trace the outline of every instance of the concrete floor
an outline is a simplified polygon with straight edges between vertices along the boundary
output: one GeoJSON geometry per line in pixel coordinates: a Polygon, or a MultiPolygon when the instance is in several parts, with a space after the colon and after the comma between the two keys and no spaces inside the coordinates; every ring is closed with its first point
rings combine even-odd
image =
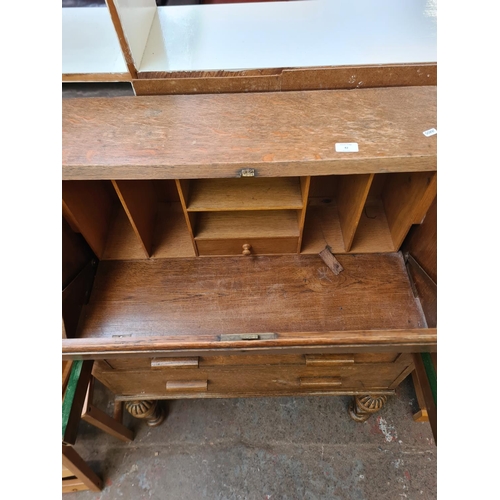
{"type": "MultiPolygon", "coordinates": [[[[152,428],[126,414],[125,423],[135,431],[135,440],[127,445],[82,421],[75,449],[104,480],[105,487],[101,493],[83,492],[64,494],[64,500],[159,499],[340,499],[366,500],[389,499],[435,499],[437,495],[436,464],[437,454],[429,424],[412,421],[412,413],[417,406],[410,376],[398,389],[396,396],[390,398],[385,408],[362,424],[353,422],[346,412],[350,397],[303,397],[202,400],[178,400],[169,402],[169,415],[160,427],[152,428]]],[[[112,414],[112,404],[106,388],[96,389],[96,401],[100,407],[112,414]]]]}
{"type": "MultiPolygon", "coordinates": [[[[94,470],[104,479],[105,487],[101,493],[83,492],[64,494],[64,500],[167,499],[281,499],[351,499],[355,500],[432,499],[437,498],[437,454],[429,424],[413,422],[411,414],[418,409],[410,376],[402,384],[383,410],[362,424],[353,422],[346,412],[350,397],[312,397],[169,401],[169,416],[159,428],[152,428],[126,414],[125,421],[136,433],[134,442],[126,444],[83,422],[75,448],[94,470]]],[[[130,84],[63,84],[63,98],[133,95],[130,84]]],[[[96,403],[111,414],[113,404],[107,390],[96,384],[96,403]]]]}

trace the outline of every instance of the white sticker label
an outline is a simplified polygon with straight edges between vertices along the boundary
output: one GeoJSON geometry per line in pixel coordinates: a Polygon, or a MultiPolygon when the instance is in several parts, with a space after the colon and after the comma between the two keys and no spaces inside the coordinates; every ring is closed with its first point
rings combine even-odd
{"type": "Polygon", "coordinates": [[[337,143],[336,142],[335,147],[336,152],[359,152],[358,143],[337,143]]]}
{"type": "Polygon", "coordinates": [[[427,137],[437,134],[437,130],[435,128],[431,128],[431,129],[424,131],[423,134],[427,137]]]}

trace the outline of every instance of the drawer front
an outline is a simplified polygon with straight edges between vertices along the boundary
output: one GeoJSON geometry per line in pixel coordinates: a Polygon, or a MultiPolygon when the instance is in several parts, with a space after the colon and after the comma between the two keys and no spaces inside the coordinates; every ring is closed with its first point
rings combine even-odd
{"type": "Polygon", "coordinates": [[[155,370],[182,369],[197,369],[201,367],[218,366],[281,365],[334,366],[338,365],[407,362],[410,358],[409,354],[387,353],[363,353],[329,354],[320,353],[320,354],[233,354],[197,356],[142,358],[125,358],[109,359],[105,361],[96,361],[96,366],[99,371],[114,370],[122,370],[151,369],[155,370]]]}
{"type": "Polygon", "coordinates": [[[196,244],[200,256],[229,255],[261,255],[270,254],[297,253],[298,249],[298,238],[294,237],[288,238],[259,238],[237,239],[211,240],[196,240],[196,244]]]}
{"type": "Polygon", "coordinates": [[[258,365],[305,365],[305,356],[302,354],[264,355],[244,354],[237,354],[235,355],[213,355],[207,356],[143,358],[127,358],[109,359],[105,361],[96,361],[96,366],[102,371],[113,369],[118,370],[151,369],[176,369],[180,368],[191,369],[196,369],[200,367],[217,366],[235,366],[258,365]]]}
{"type": "Polygon", "coordinates": [[[153,370],[134,370],[126,371],[114,370],[97,373],[96,377],[118,395],[127,396],[138,396],[149,395],[158,398],[205,397],[222,397],[226,395],[267,394],[280,393],[301,394],[327,392],[338,390],[355,391],[374,389],[389,389],[392,383],[398,378],[406,367],[400,363],[360,364],[352,364],[323,367],[302,365],[274,365],[218,366],[205,366],[190,370],[185,369],[153,370]]]}

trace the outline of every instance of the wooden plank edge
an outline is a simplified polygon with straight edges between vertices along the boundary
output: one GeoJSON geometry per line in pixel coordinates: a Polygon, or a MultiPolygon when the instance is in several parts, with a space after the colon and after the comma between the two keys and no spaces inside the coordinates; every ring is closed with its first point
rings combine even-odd
{"type": "Polygon", "coordinates": [[[220,341],[217,335],[209,335],[193,340],[189,335],[166,339],[160,336],[143,337],[63,339],[62,344],[63,359],[82,359],[86,356],[91,356],[97,360],[99,355],[105,356],[110,354],[121,355],[143,353],[147,355],[153,354],[157,357],[164,351],[192,351],[196,349],[208,349],[216,351],[227,349],[242,349],[255,352],[259,349],[282,347],[295,348],[327,347],[332,348],[357,349],[364,347],[376,348],[380,350],[399,352],[433,352],[437,350],[437,332],[435,328],[422,329],[339,332],[330,332],[320,335],[312,333],[278,333],[277,338],[266,340],[238,341],[220,341]]]}
{"type": "Polygon", "coordinates": [[[66,286],[62,292],[62,314],[63,330],[66,337],[75,337],[82,308],[87,302],[91,292],[97,268],[96,263],[92,258],[86,265],[70,283],[66,286]]]}
{"type": "Polygon", "coordinates": [[[62,493],[70,493],[80,491],[84,491],[89,490],[89,487],[81,480],[75,477],[70,478],[62,478],[62,493]]]}
{"type": "Polygon", "coordinates": [[[409,252],[405,257],[407,271],[413,291],[415,296],[418,297],[428,326],[433,327],[437,327],[437,285],[413,257],[409,252]]]}
{"type": "Polygon", "coordinates": [[[137,69],[134,63],[131,51],[122,26],[119,16],[118,11],[115,5],[115,0],[105,0],[120,46],[126,65],[131,77],[134,79],[137,78],[137,69]]]}
{"type": "Polygon", "coordinates": [[[91,490],[97,492],[101,491],[103,487],[103,481],[87,464],[76,451],[73,447],[62,444],[62,460],[63,466],[73,472],[77,478],[85,484],[91,490]]]}
{"type": "Polygon", "coordinates": [[[93,360],[80,361],[74,362],[72,366],[72,370],[62,406],[62,440],[63,444],[74,444],[76,440],[79,420],[80,421],[82,409],[87,395],[87,390],[90,379],[93,365],[93,360]]]}
{"type": "Polygon", "coordinates": [[[111,83],[128,82],[132,83],[132,76],[128,73],[80,73],[62,74],[62,83],[111,83]]]}
{"type": "MultiPolygon", "coordinates": [[[[429,420],[435,443],[437,444],[437,408],[432,387],[427,374],[422,354],[418,353],[413,353],[413,359],[417,375],[421,383],[421,387],[429,420]]],[[[430,357],[429,353],[424,353],[426,354],[430,357]]]]}
{"type": "Polygon", "coordinates": [[[429,422],[429,419],[428,414],[426,409],[422,409],[418,411],[413,415],[413,420],[416,422],[429,422]]]}
{"type": "MultiPolygon", "coordinates": [[[[369,388],[361,390],[320,390],[312,391],[309,389],[301,389],[298,387],[294,390],[287,390],[268,392],[270,391],[256,392],[246,392],[244,391],[231,393],[227,392],[216,393],[212,392],[199,392],[195,393],[183,392],[170,392],[167,394],[141,394],[141,398],[146,399],[158,400],[212,398],[270,397],[291,396],[295,397],[302,396],[306,397],[313,396],[345,396],[366,395],[367,391],[371,395],[381,395],[394,396],[396,391],[379,388],[369,388]]],[[[137,395],[117,395],[116,399],[122,402],[137,400],[137,395]]]]}
{"type": "Polygon", "coordinates": [[[232,71],[228,70],[214,71],[143,72],[139,71],[132,83],[136,95],[150,95],[252,92],[348,89],[413,86],[430,86],[437,85],[437,65],[434,61],[425,63],[342,66],[326,66],[303,68],[276,68],[232,71]]]}
{"type": "Polygon", "coordinates": [[[285,171],[287,176],[308,176],[314,170],[314,176],[374,173],[392,173],[437,171],[437,154],[434,152],[427,155],[416,156],[384,157],[374,157],[359,159],[341,157],[337,159],[321,160],[307,160],[268,162],[264,162],[253,164],[245,163],[189,164],[169,165],[159,164],[143,165],[127,164],[103,165],[87,163],[83,164],[62,164],[62,180],[91,180],[164,179],[231,178],[240,178],[241,168],[254,167],[256,177],[281,177],[285,171]]]}
{"type": "Polygon", "coordinates": [[[414,421],[420,421],[418,422],[424,421],[428,422],[429,420],[425,401],[420,381],[417,371],[413,369],[412,375],[412,379],[419,409],[413,416],[414,421]]]}

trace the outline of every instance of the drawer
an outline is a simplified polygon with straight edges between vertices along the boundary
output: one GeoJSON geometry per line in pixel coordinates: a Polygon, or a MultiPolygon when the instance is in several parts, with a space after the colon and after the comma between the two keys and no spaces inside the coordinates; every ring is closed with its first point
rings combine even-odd
{"type": "Polygon", "coordinates": [[[196,240],[196,244],[200,256],[229,255],[255,255],[293,253],[297,253],[298,249],[298,237],[285,237],[283,238],[250,238],[232,239],[196,240]]]}
{"type": "Polygon", "coordinates": [[[142,358],[127,358],[111,359],[104,361],[97,361],[96,365],[100,371],[113,369],[118,370],[149,369],[155,370],[182,369],[196,369],[200,367],[213,366],[235,366],[258,365],[301,365],[305,364],[305,357],[301,354],[265,355],[243,354],[237,355],[212,355],[206,356],[142,358]]]}
{"type": "Polygon", "coordinates": [[[337,391],[356,391],[374,389],[388,389],[406,368],[399,363],[352,364],[323,367],[302,365],[203,366],[192,370],[133,370],[127,371],[113,370],[99,373],[98,379],[118,395],[158,398],[203,397],[224,397],[233,395],[300,394],[337,391]]]}
{"type": "Polygon", "coordinates": [[[125,358],[109,359],[105,361],[96,361],[96,367],[99,371],[114,370],[124,370],[147,369],[160,370],[197,369],[201,367],[216,366],[278,365],[336,366],[335,365],[374,363],[391,363],[409,360],[409,355],[390,353],[381,353],[313,354],[233,354],[198,356],[143,358],[125,358]]]}

